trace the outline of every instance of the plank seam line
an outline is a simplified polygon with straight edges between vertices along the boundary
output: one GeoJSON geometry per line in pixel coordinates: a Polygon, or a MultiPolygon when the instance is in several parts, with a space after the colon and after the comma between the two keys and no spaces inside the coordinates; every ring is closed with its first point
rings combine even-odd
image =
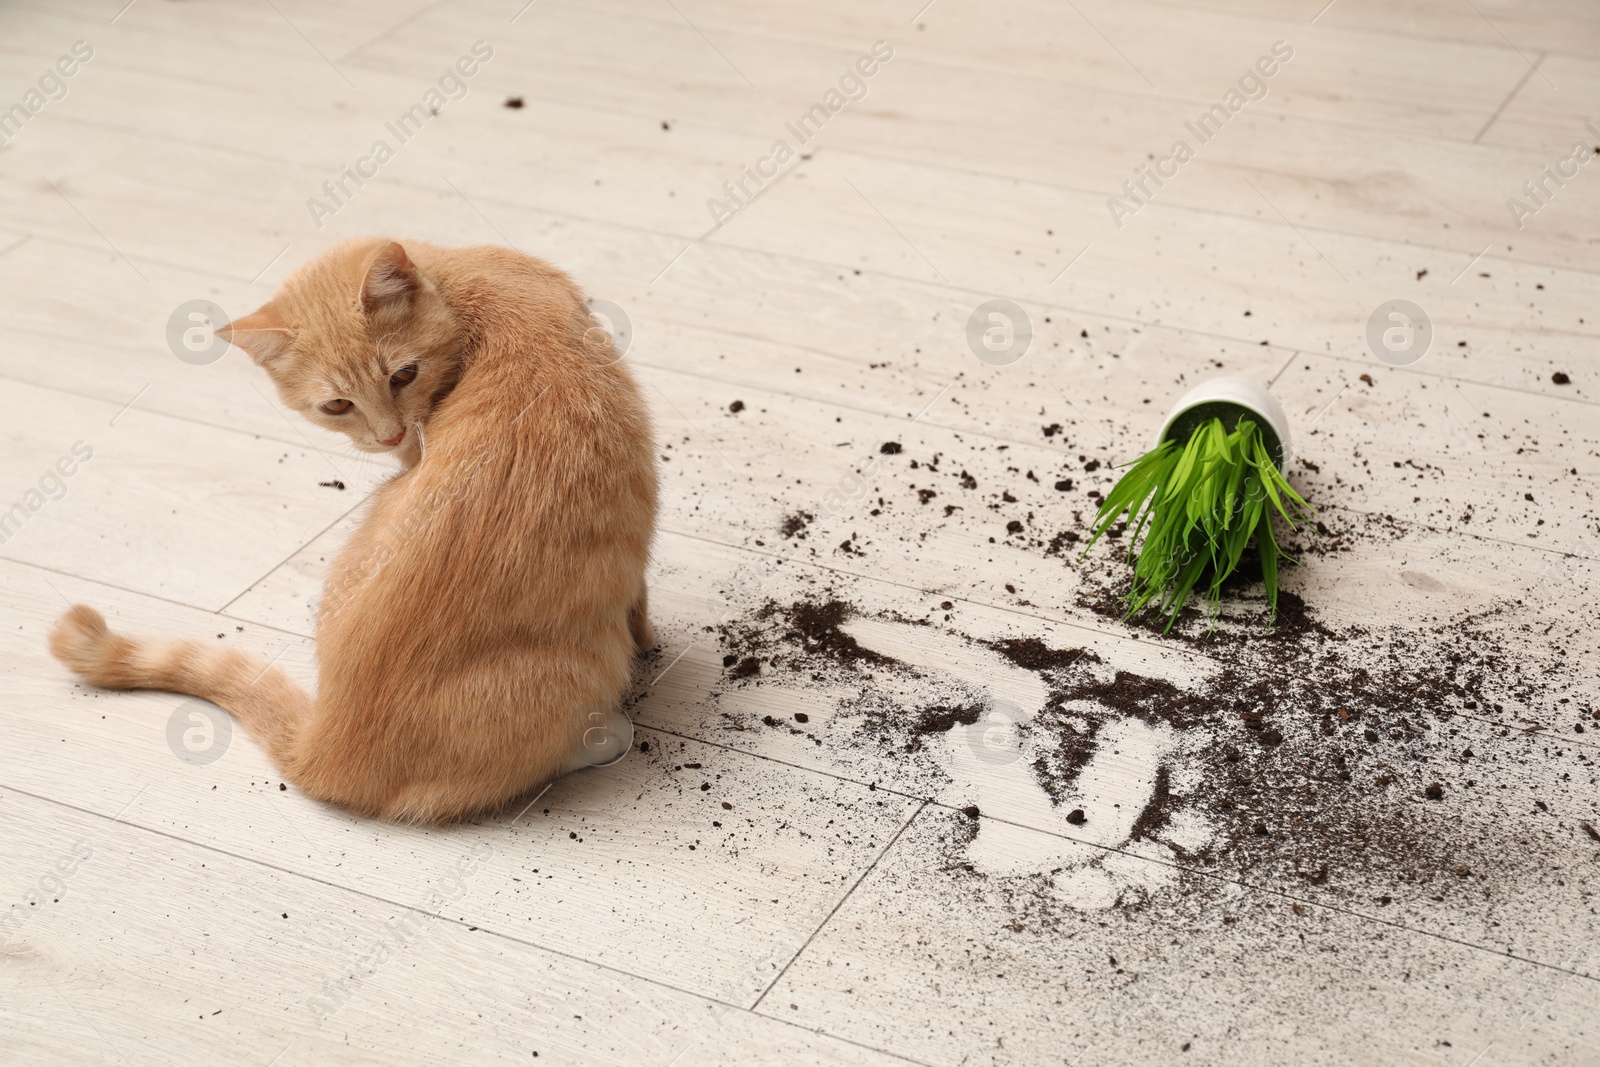
{"type": "MultiPolygon", "coordinates": [[[[929,801],[923,800],[880,852],[835,904],[831,910],[779,973],[750,1006],[750,1012],[756,1013],[762,1002],[811,944],[815,938],[828,924],[860,885],[877,867],[879,863],[892,849],[904,833],[928,806],[929,801]]],[[[768,1014],[764,1018],[782,1018],[768,1014]]]]}
{"type": "MultiPolygon", "coordinates": [[[[257,867],[274,871],[291,878],[309,881],[340,893],[345,893],[467,930],[472,924],[478,927],[472,933],[481,933],[611,973],[620,975],[706,1003],[719,1004],[732,1010],[754,1015],[752,1010],[707,994],[581,956],[478,924],[450,918],[389,899],[373,892],[339,884],[305,872],[296,871],[262,859],[236,853],[212,844],[192,840],[121,817],[116,823],[257,867]]],[[[762,1015],[763,1019],[916,1064],[924,1063],[908,1056],[774,1016],[762,1015]]],[[[0,782],[0,789],[97,819],[113,821],[104,813],[0,782]]]]}
{"type": "MultiPolygon", "coordinates": [[[[830,155],[843,157],[852,155],[891,162],[907,167],[966,174],[995,181],[1099,198],[1105,191],[1045,181],[1031,177],[996,173],[851,147],[830,147],[830,155]]],[[[285,158],[224,145],[66,115],[56,121],[111,130],[132,138],[170,142],[203,150],[284,164],[285,158]]],[[[650,226],[590,216],[534,204],[502,200],[489,196],[484,201],[564,219],[634,231],[684,241],[694,241],[696,237],[650,226]]],[[[1283,226],[1257,215],[1164,201],[1151,205],[1158,211],[1167,210],[1276,227],[1283,226]]],[[[1309,232],[1363,241],[1396,243],[1392,238],[1322,226],[1307,222],[1303,228],[1309,232]]],[[[1528,259],[1505,259],[1511,264],[1595,276],[1600,270],[1528,259]]],[[[857,270],[856,265],[813,259],[793,253],[746,249],[779,258],[820,264],[833,269],[857,270]]],[[[1404,247],[1448,255],[1462,255],[1464,250],[1417,241],[1403,241],[1404,247]]],[[[388,179],[392,184],[422,192],[441,194],[445,189],[397,177],[388,179]]],[[[539,102],[616,114],[617,110],[568,100],[544,100],[539,102]]],[[[732,136],[752,136],[749,131],[723,128],[693,120],[679,122],[732,136]]],[[[125,258],[193,271],[201,268],[163,262],[148,256],[130,255],[125,258]]],[[[933,286],[941,283],[906,276],[885,275],[933,286]]],[[[316,164],[288,159],[293,166],[313,171],[316,164]]],[[[636,118],[659,117],[638,112],[619,112],[636,118]]],[[[1514,151],[1500,146],[1484,145],[1487,150],[1514,151]]],[[[1468,141],[1451,141],[1447,143],[1472,147],[1468,141]]],[[[249,284],[255,280],[223,275],[249,284]]],[[[41,240],[61,240],[36,233],[41,240]]],[[[87,244],[80,244],[85,249],[100,250],[87,244]]],[[[725,245],[739,250],[744,246],[725,245]]]]}
{"type": "Polygon", "coordinates": [[[1513,100],[1520,92],[1545,59],[1547,53],[1541,51],[1533,62],[1528,68],[1473,138],[1471,143],[1476,144],[1480,143],[1482,138],[1500,117],[1513,100]]]}
{"type": "Polygon", "coordinates": [[[297,640],[314,641],[313,636],[249,618],[223,614],[220,610],[125,586],[98,578],[63,570],[7,555],[0,554],[0,560],[17,566],[48,573],[88,584],[161,603],[241,622],[297,640]]]}
{"type": "Polygon", "coordinates": [[[214,614],[222,615],[235,603],[264,581],[290,562],[293,558],[345,520],[367,502],[370,494],[353,502],[350,508],[338,516],[279,561],[253,581],[246,585],[244,589],[220,607],[214,610],[214,614]]]}

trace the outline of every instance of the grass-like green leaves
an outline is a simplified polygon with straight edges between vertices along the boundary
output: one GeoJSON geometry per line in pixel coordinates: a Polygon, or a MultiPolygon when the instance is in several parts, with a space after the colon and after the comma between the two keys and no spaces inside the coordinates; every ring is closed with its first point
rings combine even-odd
{"type": "Polygon", "coordinates": [[[1101,504],[1087,551],[1125,513],[1133,580],[1125,600],[1130,617],[1152,604],[1169,616],[1166,627],[1169,631],[1190,595],[1198,589],[1210,606],[1214,626],[1224,581],[1235,571],[1252,539],[1257,547],[1268,599],[1276,616],[1279,561],[1295,562],[1280,550],[1273,529],[1274,512],[1293,527],[1311,515],[1311,508],[1280,473],[1256,423],[1244,417],[1230,433],[1218,417],[1200,424],[1184,444],[1168,440],[1131,464],[1101,504]]]}

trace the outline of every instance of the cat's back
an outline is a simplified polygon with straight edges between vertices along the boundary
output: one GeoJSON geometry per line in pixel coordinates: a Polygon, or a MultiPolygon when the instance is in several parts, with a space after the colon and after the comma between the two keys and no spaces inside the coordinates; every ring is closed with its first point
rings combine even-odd
{"type": "Polygon", "coordinates": [[[429,424],[418,479],[435,492],[456,492],[479,522],[495,521],[507,529],[538,530],[573,548],[609,544],[647,552],[656,509],[655,451],[649,414],[633,374],[606,331],[593,320],[582,292],[563,271],[544,261],[499,247],[429,250],[439,258],[424,264],[461,320],[467,351],[461,376],[429,424]]]}

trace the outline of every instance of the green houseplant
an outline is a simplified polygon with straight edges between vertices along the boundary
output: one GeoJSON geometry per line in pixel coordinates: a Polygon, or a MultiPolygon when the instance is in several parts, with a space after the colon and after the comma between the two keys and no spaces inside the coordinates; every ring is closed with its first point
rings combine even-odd
{"type": "Polygon", "coordinates": [[[1279,562],[1295,562],[1282,551],[1273,528],[1275,514],[1293,527],[1311,515],[1311,508],[1283,476],[1289,450],[1288,422],[1282,408],[1266,390],[1250,379],[1227,377],[1207,381],[1186,394],[1171,410],[1153,449],[1132,463],[1100,505],[1085,553],[1125,515],[1133,580],[1125,599],[1128,618],[1152,605],[1168,616],[1165,630],[1169,632],[1190,596],[1198,591],[1209,607],[1214,627],[1224,583],[1237,569],[1251,544],[1257,550],[1270,609],[1276,616],[1279,562]]]}

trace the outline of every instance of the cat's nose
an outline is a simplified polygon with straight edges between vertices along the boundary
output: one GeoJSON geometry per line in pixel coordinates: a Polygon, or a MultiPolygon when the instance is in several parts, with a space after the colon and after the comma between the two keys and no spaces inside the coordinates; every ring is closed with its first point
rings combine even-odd
{"type": "Polygon", "coordinates": [[[391,438],[387,439],[383,439],[380,443],[387,447],[393,447],[398,445],[403,439],[405,435],[405,430],[403,427],[391,438]]]}

